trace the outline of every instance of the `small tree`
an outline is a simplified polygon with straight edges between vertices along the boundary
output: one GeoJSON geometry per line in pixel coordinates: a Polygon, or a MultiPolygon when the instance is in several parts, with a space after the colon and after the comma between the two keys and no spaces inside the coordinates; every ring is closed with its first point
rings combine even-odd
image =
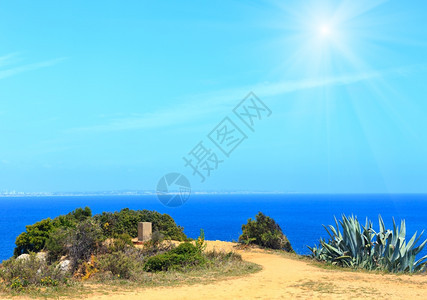
{"type": "Polygon", "coordinates": [[[285,250],[289,252],[294,252],[289,241],[282,231],[279,225],[271,218],[265,215],[260,211],[256,216],[255,220],[249,219],[247,224],[242,225],[242,234],[239,238],[239,242],[247,244],[255,244],[264,247],[274,249],[281,249],[285,250]]]}
{"type": "Polygon", "coordinates": [[[17,238],[15,243],[16,247],[14,250],[14,255],[18,256],[24,253],[35,252],[41,251],[44,248],[45,244],[49,237],[49,235],[53,230],[53,226],[51,218],[47,218],[36,223],[32,225],[26,225],[26,232],[21,233],[17,238]]]}
{"type": "Polygon", "coordinates": [[[102,231],[98,224],[97,224],[91,220],[86,220],[78,225],[75,229],[71,231],[69,236],[67,240],[68,249],[68,253],[73,263],[74,268],[82,261],[86,261],[90,258],[92,254],[97,248],[98,244],[102,239],[102,231]]]}

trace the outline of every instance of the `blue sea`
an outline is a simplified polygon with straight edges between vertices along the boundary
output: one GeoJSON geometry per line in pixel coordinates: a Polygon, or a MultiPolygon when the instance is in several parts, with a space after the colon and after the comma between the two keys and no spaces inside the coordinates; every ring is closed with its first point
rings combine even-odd
{"type": "MultiPolygon", "coordinates": [[[[137,196],[111,196],[15,197],[8,197],[0,198],[0,261],[9,258],[13,253],[15,239],[21,232],[25,231],[25,226],[31,224],[48,217],[53,218],[59,215],[68,213],[76,208],[89,206],[94,214],[104,211],[117,211],[124,208],[153,210],[171,215],[175,220],[177,224],[184,227],[184,231],[189,237],[196,238],[199,234],[201,228],[205,230],[206,239],[231,241],[237,240],[241,232],[241,225],[261,211],[275,219],[289,239],[296,252],[302,254],[308,254],[307,245],[311,246],[316,245],[320,237],[327,237],[322,224],[334,224],[334,216],[340,217],[342,213],[358,215],[359,220],[363,220],[367,217],[374,221],[374,228],[378,228],[378,215],[381,214],[388,228],[392,228],[392,216],[400,223],[400,219],[406,219],[407,235],[427,229],[427,195],[323,195],[279,194],[228,194],[220,195],[211,195],[191,195],[190,199],[183,206],[176,208],[169,208],[162,205],[155,195],[137,196]]],[[[427,254],[427,249],[423,249],[423,255],[427,254]]]]}

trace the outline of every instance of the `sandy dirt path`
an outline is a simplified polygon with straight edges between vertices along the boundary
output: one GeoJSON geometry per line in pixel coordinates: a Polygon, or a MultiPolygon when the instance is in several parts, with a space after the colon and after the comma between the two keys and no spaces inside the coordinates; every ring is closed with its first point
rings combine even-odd
{"type": "MultiPolygon", "coordinates": [[[[134,292],[126,292],[122,294],[98,295],[90,296],[89,299],[116,299],[120,300],[131,299],[260,299],[384,299],[427,299],[427,275],[387,275],[359,272],[349,272],[323,269],[313,265],[306,261],[287,257],[283,255],[268,253],[262,250],[254,250],[246,251],[238,250],[245,260],[253,262],[262,266],[263,270],[257,273],[237,278],[231,278],[209,284],[200,284],[172,287],[142,288],[134,292]]],[[[209,241],[207,247],[228,250],[232,249],[233,243],[214,241],[209,241]]]]}

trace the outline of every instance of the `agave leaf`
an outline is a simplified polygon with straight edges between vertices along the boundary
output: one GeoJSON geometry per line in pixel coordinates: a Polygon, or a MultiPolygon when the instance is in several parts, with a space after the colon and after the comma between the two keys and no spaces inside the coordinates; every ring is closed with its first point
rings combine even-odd
{"type": "Polygon", "coordinates": [[[349,232],[349,244],[351,251],[352,255],[355,256],[356,256],[356,248],[355,235],[354,231],[348,230],[349,232]]]}
{"type": "Polygon", "coordinates": [[[385,226],[382,218],[381,215],[378,216],[379,220],[380,232],[383,233],[385,233],[385,226]]]}
{"type": "Polygon", "coordinates": [[[392,239],[391,244],[392,242],[393,246],[395,246],[397,242],[398,232],[398,228],[396,226],[395,220],[393,216],[393,226],[392,239]]]}
{"type": "Polygon", "coordinates": [[[421,238],[424,232],[424,229],[416,239],[413,244],[413,246],[417,244],[421,238]]]}
{"type": "Polygon", "coordinates": [[[337,220],[335,216],[334,217],[336,226],[338,235],[339,235],[340,238],[341,236],[341,234],[339,229],[339,225],[337,220]]]}
{"type": "Polygon", "coordinates": [[[330,225],[328,226],[334,235],[334,239],[335,238],[338,236],[337,231],[338,229],[339,231],[339,228],[335,229],[332,225],[330,225]]]}
{"type": "Polygon", "coordinates": [[[416,266],[415,263],[415,257],[416,259],[415,255],[411,255],[409,261],[409,265],[408,263],[409,270],[407,271],[412,272],[414,272],[414,267],[416,266]]]}
{"type": "Polygon", "coordinates": [[[411,250],[413,246],[415,243],[414,244],[417,234],[417,232],[415,232],[415,233],[412,237],[407,244],[406,249],[407,251],[411,250]]]}
{"type": "Polygon", "coordinates": [[[420,270],[423,266],[427,264],[427,261],[425,262],[422,261],[427,260],[427,255],[418,260],[414,263],[415,271],[416,271],[420,270]]]}
{"type": "Polygon", "coordinates": [[[406,226],[405,221],[403,218],[401,221],[401,225],[400,229],[399,238],[404,239],[406,235],[406,226]]]}
{"type": "Polygon", "coordinates": [[[343,253],[338,249],[326,243],[325,242],[323,246],[331,252],[332,252],[337,255],[341,256],[343,253]]]}
{"type": "Polygon", "coordinates": [[[401,258],[400,263],[399,271],[403,272],[407,270],[408,268],[409,270],[410,256],[408,255],[406,255],[401,258]]]}
{"type": "Polygon", "coordinates": [[[322,224],[322,226],[323,226],[330,237],[332,239],[334,239],[334,237],[330,232],[327,227],[328,226],[326,226],[322,224]]]}
{"type": "Polygon", "coordinates": [[[347,259],[351,259],[351,256],[345,255],[341,256],[338,257],[334,259],[336,260],[347,259]]]}
{"type": "Polygon", "coordinates": [[[400,253],[400,238],[399,240],[398,238],[397,243],[394,249],[393,254],[391,257],[391,262],[397,261],[395,260],[399,257],[400,253]]]}
{"type": "Polygon", "coordinates": [[[422,243],[417,247],[413,249],[414,254],[416,255],[420,252],[421,252],[425,245],[426,245],[427,241],[426,239],[423,243],[422,243]]]}

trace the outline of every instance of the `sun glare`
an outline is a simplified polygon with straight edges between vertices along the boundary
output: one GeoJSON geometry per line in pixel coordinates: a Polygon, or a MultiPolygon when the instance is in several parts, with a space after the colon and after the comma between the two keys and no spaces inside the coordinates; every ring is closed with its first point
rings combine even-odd
{"type": "Polygon", "coordinates": [[[324,36],[329,36],[331,32],[330,28],[328,28],[330,27],[326,25],[322,25],[319,30],[321,35],[324,36]]]}
{"type": "Polygon", "coordinates": [[[283,61],[278,68],[282,68],[288,71],[298,72],[304,70],[309,76],[314,77],[327,74],[328,76],[342,70],[362,70],[369,69],[369,66],[360,53],[367,53],[367,48],[377,44],[372,43],[372,39],[379,36],[374,29],[377,21],[373,18],[369,12],[382,4],[382,0],[367,1],[372,4],[357,1],[341,1],[341,4],[327,5],[327,1],[319,1],[313,0],[303,5],[303,1],[299,1],[294,8],[289,5],[280,5],[283,10],[283,17],[277,20],[277,28],[283,28],[283,35],[279,36],[280,49],[286,49],[286,56],[283,56],[283,61]]]}

